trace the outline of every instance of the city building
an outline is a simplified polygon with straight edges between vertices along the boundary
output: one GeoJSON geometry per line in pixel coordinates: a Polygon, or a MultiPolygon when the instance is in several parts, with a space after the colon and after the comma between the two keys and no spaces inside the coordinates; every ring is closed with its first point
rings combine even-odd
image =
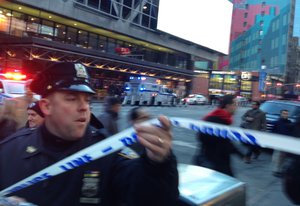
{"type": "Polygon", "coordinates": [[[300,76],[299,52],[300,48],[299,40],[300,34],[300,0],[232,0],[231,1],[234,5],[232,20],[230,53],[229,56],[229,64],[228,69],[231,71],[246,71],[259,73],[259,90],[261,94],[275,96],[294,95],[298,95],[300,76]]]}
{"type": "Polygon", "coordinates": [[[210,65],[216,62],[221,53],[200,45],[195,44],[167,33],[157,30],[159,0],[42,0],[2,0],[0,4],[0,67],[2,72],[6,70],[17,69],[33,75],[52,62],[63,61],[81,62],[88,67],[93,79],[93,84],[100,98],[108,94],[122,94],[124,82],[129,80],[130,76],[147,76],[157,78],[160,83],[172,88],[181,96],[192,89],[192,80],[194,76],[195,62],[206,61],[210,65]]]}

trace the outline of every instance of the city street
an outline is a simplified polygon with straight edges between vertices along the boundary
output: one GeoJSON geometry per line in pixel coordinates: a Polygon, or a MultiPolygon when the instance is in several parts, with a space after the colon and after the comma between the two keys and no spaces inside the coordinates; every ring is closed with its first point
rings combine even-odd
{"type": "MultiPolygon", "coordinates": [[[[246,164],[236,156],[233,156],[233,168],[237,179],[246,183],[247,197],[247,206],[287,206],[292,205],[282,192],[281,185],[281,179],[272,176],[271,169],[271,156],[270,152],[264,152],[257,160],[253,160],[251,164],[246,164]]],[[[178,128],[173,128],[174,140],[174,151],[178,159],[178,162],[188,164],[192,164],[193,155],[194,155],[197,148],[197,143],[194,131],[178,128]]],[[[146,107],[151,113],[155,117],[160,114],[163,114],[170,117],[183,117],[195,119],[200,119],[215,107],[209,106],[194,106],[191,105],[186,107],[146,107]]],[[[127,106],[123,106],[121,112],[119,123],[121,129],[124,129],[128,127],[127,112],[133,107],[127,106]]],[[[249,108],[245,107],[241,107],[237,111],[234,117],[234,125],[238,127],[242,115],[249,108]]],[[[97,115],[101,113],[103,108],[101,103],[92,103],[92,111],[97,115]]],[[[241,145],[238,145],[242,151],[246,151],[245,147],[241,145]]]]}

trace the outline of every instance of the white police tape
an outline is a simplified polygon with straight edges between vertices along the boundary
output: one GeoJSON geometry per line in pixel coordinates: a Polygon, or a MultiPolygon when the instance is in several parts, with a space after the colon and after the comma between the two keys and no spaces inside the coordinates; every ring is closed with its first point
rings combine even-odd
{"type": "MultiPolygon", "coordinates": [[[[0,196],[4,196],[17,191],[34,184],[75,168],[90,162],[122,149],[126,146],[129,146],[133,144],[137,141],[137,137],[133,128],[129,128],[102,141],[88,147],[54,164],[24,179],[5,189],[0,192],[0,196]]],[[[173,126],[189,129],[194,131],[212,135],[222,138],[260,146],[262,147],[274,149],[300,155],[300,140],[289,136],[268,133],[234,127],[213,123],[184,118],[179,118],[174,117],[169,118],[173,126]]],[[[142,124],[153,124],[160,126],[159,120],[153,119],[142,124]]]]}

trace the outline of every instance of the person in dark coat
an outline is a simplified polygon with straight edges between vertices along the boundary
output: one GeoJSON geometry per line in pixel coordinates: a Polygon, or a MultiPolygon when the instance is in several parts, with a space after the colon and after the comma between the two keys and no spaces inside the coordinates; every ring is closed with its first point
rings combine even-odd
{"type": "Polygon", "coordinates": [[[121,101],[116,97],[107,97],[105,100],[104,108],[104,112],[100,115],[99,114],[98,118],[104,126],[110,136],[111,136],[119,132],[118,126],[119,112],[121,108],[121,101]]]}
{"type": "MultiPolygon", "coordinates": [[[[274,124],[272,131],[274,133],[285,135],[289,135],[288,136],[292,135],[292,122],[288,119],[289,113],[289,111],[284,109],[280,111],[280,118],[274,124]]],[[[285,159],[286,153],[282,152],[283,151],[274,150],[272,156],[272,172],[273,176],[279,177],[283,176],[282,175],[283,164],[285,159]]]]}
{"type": "MultiPolygon", "coordinates": [[[[196,165],[203,166],[223,173],[228,175],[233,176],[233,174],[231,166],[230,155],[234,153],[238,155],[242,158],[244,157],[243,153],[238,150],[233,144],[230,140],[216,137],[213,135],[198,133],[198,139],[200,143],[200,149],[199,153],[195,157],[195,161],[196,165]]],[[[232,95],[226,95],[220,98],[220,102],[219,107],[204,117],[203,120],[220,124],[231,125],[233,120],[232,121],[232,116],[237,108],[236,103],[236,98],[232,95]]]]}
{"type": "MultiPolygon", "coordinates": [[[[241,127],[243,128],[261,131],[265,131],[266,129],[266,117],[265,113],[261,110],[259,109],[260,105],[260,101],[252,101],[251,105],[252,109],[249,110],[245,112],[245,113],[242,117],[242,122],[241,127]]],[[[251,162],[251,158],[253,155],[253,159],[257,159],[261,153],[260,148],[259,146],[250,144],[245,146],[249,147],[248,148],[245,159],[245,163],[250,164],[251,162]]]]}
{"type": "MultiPolygon", "coordinates": [[[[161,129],[153,125],[146,126],[140,125],[135,128],[138,142],[146,148],[143,157],[133,159],[127,158],[123,151],[117,151],[97,160],[91,161],[88,152],[67,164],[58,167],[65,172],[52,177],[48,173],[44,173],[43,178],[47,180],[39,181],[27,181],[25,185],[33,182],[37,182],[29,187],[19,187],[20,190],[13,190],[9,195],[23,198],[29,202],[42,206],[82,206],[86,205],[109,206],[160,206],[175,205],[178,199],[178,176],[176,159],[171,150],[172,135],[170,129],[171,125],[166,117],[160,115],[161,129]]],[[[101,125],[91,121],[90,98],[95,92],[91,87],[86,69],[82,64],[66,62],[52,65],[38,74],[31,84],[32,91],[42,96],[39,105],[45,117],[45,123],[37,129],[27,129],[21,130],[5,139],[0,145],[0,191],[35,173],[44,169],[57,162],[106,138],[98,132],[92,129],[101,125]],[[93,123],[93,127],[89,126],[89,122],[93,123]]]]}

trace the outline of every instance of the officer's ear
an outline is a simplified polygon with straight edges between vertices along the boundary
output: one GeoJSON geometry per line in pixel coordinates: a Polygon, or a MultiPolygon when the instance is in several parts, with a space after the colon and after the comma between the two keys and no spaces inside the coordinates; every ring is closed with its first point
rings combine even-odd
{"type": "Polygon", "coordinates": [[[50,113],[50,103],[49,99],[45,98],[41,98],[43,99],[39,100],[39,104],[40,108],[44,115],[44,116],[48,116],[50,113]]]}

